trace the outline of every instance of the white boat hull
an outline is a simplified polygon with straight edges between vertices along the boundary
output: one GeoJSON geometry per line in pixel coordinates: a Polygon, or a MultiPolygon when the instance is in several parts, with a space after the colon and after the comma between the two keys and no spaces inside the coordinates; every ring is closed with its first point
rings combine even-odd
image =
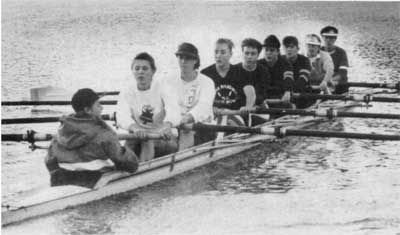
{"type": "MultiPolygon", "coordinates": [[[[2,210],[2,226],[67,208],[97,200],[113,195],[129,191],[141,187],[169,178],[187,171],[244,151],[251,148],[260,143],[261,140],[271,140],[276,138],[274,136],[258,135],[233,135],[229,142],[214,141],[172,154],[143,163],[141,163],[137,172],[133,174],[129,174],[124,172],[114,172],[103,177],[99,181],[95,190],[76,186],[62,186],[49,188],[34,195],[29,196],[16,205],[12,205],[2,210]]],[[[301,128],[325,119],[321,118],[306,117],[296,118],[286,116],[266,124],[271,126],[280,125],[287,126],[293,128],[301,128]]],[[[341,110],[351,108],[353,104],[349,103],[341,107],[334,106],[341,110]]]]}

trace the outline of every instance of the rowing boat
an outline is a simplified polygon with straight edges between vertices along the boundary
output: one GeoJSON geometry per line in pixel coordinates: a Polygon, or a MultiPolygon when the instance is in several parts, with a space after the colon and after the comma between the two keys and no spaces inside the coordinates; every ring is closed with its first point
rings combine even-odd
{"type": "MultiPolygon", "coordinates": [[[[263,142],[267,142],[277,138],[273,136],[254,134],[234,134],[229,136],[202,144],[194,147],[145,162],[140,164],[137,172],[130,174],[126,172],[115,171],[104,174],[93,189],[76,186],[60,186],[48,188],[34,194],[23,196],[14,203],[2,206],[2,226],[22,221],[31,218],[43,215],[70,207],[101,199],[109,196],[133,190],[174,176],[195,168],[233,155],[249,149],[263,142]]],[[[293,115],[287,115],[262,124],[263,127],[278,127],[303,128],[316,123],[327,119],[320,117],[301,117],[293,115]]],[[[324,107],[333,107],[338,110],[347,110],[359,104],[355,102],[344,103],[339,101],[326,101],[315,105],[309,108],[324,107]]]]}

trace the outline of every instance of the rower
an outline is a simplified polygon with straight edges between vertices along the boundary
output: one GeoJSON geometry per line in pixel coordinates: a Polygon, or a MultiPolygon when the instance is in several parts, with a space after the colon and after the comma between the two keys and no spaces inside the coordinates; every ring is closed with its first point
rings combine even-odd
{"type": "Polygon", "coordinates": [[[103,173],[116,169],[133,173],[138,169],[138,161],[136,155],[128,149],[121,147],[116,134],[101,118],[102,107],[99,101],[99,96],[91,89],[86,88],[78,90],[73,96],[71,102],[75,113],[60,118],[61,125],[58,130],[58,132],[51,142],[45,162],[50,174],[50,178],[51,186],[67,185],[72,184],[87,187],[93,187],[100,178],[103,173]]]}
{"type": "MultiPolygon", "coordinates": [[[[259,64],[267,68],[271,76],[272,90],[268,91],[267,98],[272,99],[281,99],[282,101],[287,103],[286,108],[291,108],[290,100],[291,96],[291,92],[294,87],[293,68],[286,58],[280,55],[280,43],[278,39],[275,35],[269,35],[264,41],[263,47],[265,48],[265,57],[257,61],[259,64]]],[[[281,103],[280,105],[275,107],[282,107],[281,103]]]]}
{"type": "MultiPolygon", "coordinates": [[[[200,65],[200,59],[197,48],[191,43],[183,42],[185,43],[180,44],[176,53],[180,69],[180,74],[173,77],[170,82],[170,92],[174,92],[178,95],[181,117],[181,124],[185,124],[197,122],[201,122],[210,123],[213,119],[213,103],[215,95],[215,89],[214,82],[208,77],[198,72],[200,65]]],[[[214,139],[216,135],[205,132],[199,132],[185,131],[181,130],[179,140],[179,149],[183,149],[214,139]]]]}
{"type": "MultiPolygon", "coordinates": [[[[303,55],[299,54],[299,44],[298,39],[294,36],[285,36],[282,42],[284,46],[285,53],[285,57],[292,66],[293,67],[294,83],[294,87],[293,92],[304,92],[308,93],[312,92],[309,80],[311,69],[310,60],[303,55]]],[[[295,102],[296,107],[301,109],[309,106],[314,102],[313,100],[309,101],[305,99],[296,99],[295,102]]]]}
{"type": "MultiPolygon", "coordinates": [[[[201,73],[211,78],[215,82],[216,93],[213,106],[214,113],[217,117],[218,123],[221,123],[222,116],[217,115],[226,110],[237,110],[250,108],[254,106],[256,97],[254,88],[250,80],[241,78],[239,75],[237,66],[233,66],[230,62],[232,55],[232,50],[234,46],[233,42],[229,39],[221,38],[216,41],[215,48],[215,63],[202,70],[201,73]]],[[[239,115],[232,115],[227,118],[227,125],[245,125],[243,118],[239,115]]]]}
{"type": "Polygon", "coordinates": [[[136,55],[131,64],[131,69],[133,77],[121,92],[118,100],[116,112],[117,125],[124,130],[128,131],[139,137],[139,138],[126,141],[126,146],[133,150],[136,154],[140,155],[140,160],[145,161],[177,151],[177,131],[174,136],[172,128],[180,124],[180,114],[175,110],[179,110],[178,101],[177,97],[174,92],[170,92],[165,89],[165,79],[153,79],[156,69],[154,58],[149,54],[144,52],[136,55]],[[142,140],[146,133],[154,133],[158,133],[164,138],[159,140],[142,140]]]}
{"type": "Polygon", "coordinates": [[[334,65],[331,56],[326,52],[321,50],[321,39],[315,34],[308,34],[306,37],[306,42],[307,56],[310,60],[311,66],[310,82],[312,86],[313,85],[319,86],[320,90],[326,92],[324,93],[329,93],[328,85],[330,85],[332,80],[334,65]]]}
{"type": "Polygon", "coordinates": [[[338,33],[338,28],[331,26],[327,26],[321,29],[320,33],[324,41],[324,46],[320,49],[327,52],[331,55],[333,61],[334,67],[334,72],[332,80],[337,85],[334,93],[339,94],[344,93],[348,91],[348,87],[340,84],[346,83],[348,80],[347,73],[349,66],[347,55],[345,50],[335,45],[337,39],[338,33]]]}
{"type": "MultiPolygon", "coordinates": [[[[238,73],[240,77],[246,81],[250,82],[253,86],[255,90],[256,98],[255,105],[264,105],[264,101],[267,97],[267,92],[271,85],[271,81],[270,74],[267,68],[257,64],[257,60],[261,51],[262,47],[261,43],[255,39],[251,38],[243,39],[241,46],[242,50],[242,56],[243,62],[237,64],[238,73]]],[[[253,116],[251,121],[254,125],[262,123],[266,121],[266,119],[258,116],[253,116]]]]}

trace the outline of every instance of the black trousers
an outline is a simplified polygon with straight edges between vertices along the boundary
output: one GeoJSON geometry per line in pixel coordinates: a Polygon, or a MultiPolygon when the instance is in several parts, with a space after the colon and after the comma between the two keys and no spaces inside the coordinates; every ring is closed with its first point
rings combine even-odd
{"type": "Polygon", "coordinates": [[[70,171],[60,168],[50,172],[50,180],[51,186],[73,185],[90,188],[93,188],[102,175],[102,172],[96,171],[70,171]]]}

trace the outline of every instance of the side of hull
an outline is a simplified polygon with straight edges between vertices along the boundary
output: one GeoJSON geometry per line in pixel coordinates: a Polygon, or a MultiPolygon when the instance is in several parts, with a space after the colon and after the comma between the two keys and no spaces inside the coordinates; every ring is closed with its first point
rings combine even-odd
{"type": "Polygon", "coordinates": [[[97,200],[113,195],[125,192],[157,182],[177,175],[200,166],[213,162],[254,147],[258,143],[250,143],[245,145],[239,145],[232,147],[218,149],[203,152],[193,153],[193,150],[189,152],[185,152],[179,156],[175,156],[171,155],[159,162],[150,166],[142,165],[137,173],[119,179],[111,182],[105,186],[94,190],[78,187],[75,193],[40,203],[22,205],[15,209],[2,211],[2,226],[21,221],[26,219],[43,215],[56,211],[97,200]],[[172,164],[173,158],[175,158],[175,162],[172,164]]]}
{"type": "MultiPolygon", "coordinates": [[[[101,187],[95,189],[91,189],[75,186],[65,186],[49,188],[46,192],[31,196],[17,205],[2,210],[2,226],[28,219],[78,205],[101,199],[109,196],[125,192],[163,180],[193,169],[244,151],[258,145],[261,140],[273,139],[276,137],[261,135],[234,134],[231,138],[226,138],[221,141],[213,141],[172,154],[146,162],[140,164],[138,171],[133,174],[126,174],[116,173],[116,177],[111,177],[110,180],[105,179],[101,187]]],[[[279,126],[295,128],[302,128],[314,124],[319,121],[324,120],[324,118],[304,117],[302,118],[285,116],[264,124],[267,126],[279,126]]],[[[332,105],[338,109],[345,110],[354,107],[354,103],[348,103],[345,105],[332,105]]]]}

